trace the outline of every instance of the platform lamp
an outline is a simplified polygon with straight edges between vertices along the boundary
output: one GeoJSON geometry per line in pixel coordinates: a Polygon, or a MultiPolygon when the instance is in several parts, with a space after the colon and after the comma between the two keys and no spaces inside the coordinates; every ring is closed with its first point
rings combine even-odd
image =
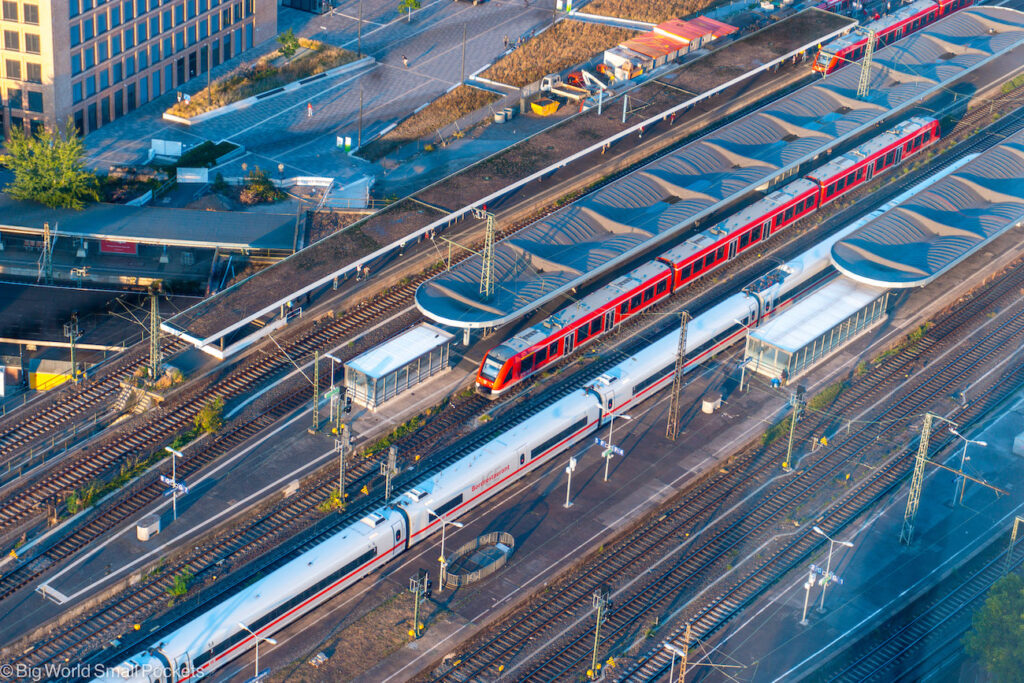
{"type": "Polygon", "coordinates": [[[178,487],[178,481],[176,477],[176,462],[178,458],[184,458],[184,454],[181,452],[166,445],[165,450],[172,454],[172,459],[172,498],[173,518],[175,521],[177,517],[176,506],[176,498],[178,487]]]}
{"type": "Polygon", "coordinates": [[[272,638],[260,636],[254,632],[241,622],[238,622],[238,626],[252,635],[255,640],[255,676],[258,678],[260,674],[259,665],[259,644],[261,641],[266,642],[272,645],[276,645],[277,641],[272,638]]]}
{"type": "MultiPolygon", "coordinates": [[[[954,428],[950,426],[949,432],[963,440],[964,444],[961,456],[959,471],[963,472],[966,460],[966,455],[968,444],[974,444],[983,447],[989,446],[986,441],[968,439],[954,428]]],[[[966,481],[962,474],[957,474],[955,479],[954,504],[958,504],[962,502],[966,481]]]]}
{"type": "Polygon", "coordinates": [[[440,565],[438,591],[443,590],[445,584],[447,569],[447,563],[444,550],[447,526],[450,525],[460,528],[464,527],[464,524],[456,521],[449,521],[431,509],[427,508],[427,512],[438,519],[442,524],[442,533],[441,554],[439,559],[440,565]]]}
{"type": "Polygon", "coordinates": [[[614,422],[617,417],[627,420],[632,421],[633,417],[626,414],[616,414],[612,411],[609,423],[608,446],[602,454],[606,461],[604,475],[604,481],[607,482],[609,474],[609,464],[614,451],[614,443],[612,438],[613,434],[614,422]]]}
{"type": "Polygon", "coordinates": [[[830,571],[831,559],[834,545],[838,544],[852,549],[854,543],[847,541],[837,541],[824,532],[820,527],[815,525],[811,528],[815,533],[824,537],[829,541],[829,550],[828,552],[825,573],[820,583],[822,587],[821,602],[818,611],[824,613],[824,602],[826,590],[832,576],[830,571]]]}

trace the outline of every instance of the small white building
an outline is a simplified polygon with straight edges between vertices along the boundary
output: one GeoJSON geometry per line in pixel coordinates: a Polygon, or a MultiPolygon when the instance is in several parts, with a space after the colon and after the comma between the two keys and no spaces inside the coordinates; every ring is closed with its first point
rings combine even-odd
{"type": "Polygon", "coordinates": [[[351,401],[375,411],[381,404],[434,375],[449,369],[449,349],[454,336],[430,324],[422,323],[345,363],[345,386],[351,401]]]}

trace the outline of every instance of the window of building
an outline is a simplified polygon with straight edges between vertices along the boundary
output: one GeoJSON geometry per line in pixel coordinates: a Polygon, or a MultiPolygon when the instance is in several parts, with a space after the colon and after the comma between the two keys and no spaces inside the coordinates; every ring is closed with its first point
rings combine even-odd
{"type": "Polygon", "coordinates": [[[175,25],[179,25],[184,23],[184,3],[180,3],[174,7],[174,11],[175,25]]]}
{"type": "Polygon", "coordinates": [[[135,46],[135,31],[129,29],[124,32],[124,50],[127,51],[135,46]]]}
{"type": "Polygon", "coordinates": [[[210,18],[210,30],[211,34],[217,33],[220,29],[220,19],[219,15],[213,14],[210,18]]]}
{"type": "Polygon", "coordinates": [[[34,137],[40,135],[44,131],[45,127],[45,123],[40,120],[30,120],[30,134],[34,137]]]}
{"type": "Polygon", "coordinates": [[[198,6],[198,10],[200,14],[205,13],[208,9],[208,0],[199,0],[198,6]]]}
{"type": "Polygon", "coordinates": [[[26,62],[25,66],[26,68],[26,81],[34,83],[42,83],[42,78],[41,65],[39,64],[26,62]]]}
{"type": "Polygon", "coordinates": [[[23,7],[23,19],[24,23],[38,25],[39,23],[39,16],[38,5],[34,4],[25,4],[23,7]]]}
{"type": "Polygon", "coordinates": [[[158,8],[159,6],[159,0],[149,0],[148,3],[148,11],[152,11],[158,8]]]}
{"type": "Polygon", "coordinates": [[[84,112],[81,110],[79,110],[74,113],[74,123],[77,131],[79,135],[84,135],[84,112]]]}
{"type": "Polygon", "coordinates": [[[83,97],[83,88],[81,82],[74,82],[73,85],[73,103],[76,104],[82,101],[83,97]]]}
{"type": "Polygon", "coordinates": [[[81,11],[80,6],[80,0],[69,0],[69,19],[72,19],[80,15],[81,11]]]}
{"type": "Polygon", "coordinates": [[[229,8],[222,10],[221,15],[221,22],[223,27],[226,28],[231,25],[231,12],[229,8]]]}
{"type": "Polygon", "coordinates": [[[112,82],[115,84],[120,83],[123,79],[123,68],[121,62],[115,62],[112,67],[112,82]]]}
{"type": "Polygon", "coordinates": [[[31,91],[27,91],[28,110],[37,113],[43,113],[43,97],[41,92],[31,91]]]}
{"type": "Polygon", "coordinates": [[[198,25],[199,35],[199,39],[202,40],[206,38],[208,34],[207,26],[207,22],[201,20],[198,25]]]}
{"type": "Polygon", "coordinates": [[[82,39],[85,41],[92,39],[94,36],[94,26],[92,18],[88,18],[82,22],[82,39]]]}
{"type": "Polygon", "coordinates": [[[24,37],[25,39],[25,51],[34,54],[39,54],[41,49],[40,46],[40,38],[38,34],[25,33],[24,37]]]}
{"type": "Polygon", "coordinates": [[[238,2],[233,5],[233,21],[236,22],[240,21],[242,17],[242,3],[238,2]]]}
{"type": "Polygon", "coordinates": [[[151,63],[155,64],[159,62],[161,58],[160,53],[160,45],[155,43],[150,46],[150,59],[151,63]]]}
{"type": "Polygon", "coordinates": [[[13,109],[22,109],[22,92],[20,88],[8,88],[7,92],[8,102],[8,106],[13,109]]]}
{"type": "Polygon", "coordinates": [[[174,36],[174,48],[176,52],[184,49],[184,31],[177,31],[174,36]]]}
{"type": "Polygon", "coordinates": [[[11,122],[11,129],[23,129],[23,118],[19,117],[12,116],[10,120],[11,122]]]}
{"type": "Polygon", "coordinates": [[[17,80],[21,80],[21,64],[19,60],[6,59],[6,77],[12,79],[17,80]]]}
{"type": "Polygon", "coordinates": [[[88,76],[85,80],[86,97],[92,97],[96,92],[96,85],[95,76],[88,76]]]}
{"type": "Polygon", "coordinates": [[[18,3],[10,0],[4,0],[2,4],[2,13],[4,21],[18,21],[18,3]]]}
{"type": "Polygon", "coordinates": [[[121,36],[117,35],[112,37],[111,42],[111,56],[116,56],[122,52],[122,43],[121,36]]]}
{"type": "Polygon", "coordinates": [[[109,70],[105,68],[99,72],[99,87],[101,91],[107,89],[110,85],[109,70]]]}
{"type": "MultiPolygon", "coordinates": [[[[136,27],[136,38],[138,43],[140,44],[147,40],[147,24],[144,22],[140,22],[136,27]]],[[[126,38],[126,45],[127,43],[127,36],[126,38]]]]}
{"type": "Polygon", "coordinates": [[[106,32],[108,28],[107,23],[107,17],[106,13],[100,13],[96,15],[96,34],[100,35],[106,32]]]}
{"type": "Polygon", "coordinates": [[[171,18],[171,13],[170,9],[162,11],[161,15],[162,19],[161,24],[161,30],[166,31],[170,30],[173,26],[171,18]]]}
{"type": "Polygon", "coordinates": [[[149,33],[151,37],[155,37],[159,35],[160,31],[160,24],[159,17],[155,16],[150,18],[149,23],[149,33]]]}
{"type": "Polygon", "coordinates": [[[110,27],[113,29],[120,25],[121,21],[121,11],[119,6],[113,6],[110,11],[110,27]]]}
{"type": "Polygon", "coordinates": [[[187,0],[186,4],[187,12],[187,19],[192,19],[196,17],[197,11],[197,4],[196,0],[187,0]]]}
{"type": "Polygon", "coordinates": [[[81,44],[81,33],[79,24],[75,24],[70,26],[70,45],[73,47],[81,44]]]}
{"type": "MultiPolygon", "coordinates": [[[[123,4],[123,13],[124,19],[126,23],[134,18],[135,14],[135,7],[132,0],[126,0],[123,4]]],[[[139,13],[141,14],[144,8],[139,13]]]]}
{"type": "Polygon", "coordinates": [[[134,56],[127,56],[125,59],[125,71],[127,77],[133,76],[136,72],[136,62],[134,56]]]}
{"type": "MultiPolygon", "coordinates": [[[[147,10],[146,4],[146,0],[135,0],[135,13],[139,16],[143,15],[147,10]]],[[[128,0],[125,5],[130,4],[130,0],[128,0]]],[[[127,17],[127,10],[126,12],[126,19],[127,17]]]]}
{"type": "Polygon", "coordinates": [[[71,55],[71,69],[72,75],[77,75],[81,73],[82,69],[82,62],[80,53],[76,53],[71,55]]]}
{"type": "Polygon", "coordinates": [[[193,25],[188,26],[186,30],[188,43],[189,46],[193,45],[197,42],[196,31],[196,27],[193,23],[193,25]]]}
{"type": "Polygon", "coordinates": [[[105,61],[109,58],[108,45],[106,41],[101,42],[97,43],[97,62],[101,63],[105,61]]]}
{"type": "Polygon", "coordinates": [[[254,0],[245,0],[245,16],[248,17],[252,16],[254,13],[254,0]]]}
{"type": "Polygon", "coordinates": [[[84,59],[84,66],[86,70],[93,67],[95,64],[95,58],[94,51],[92,47],[88,47],[83,51],[84,59]]]}
{"type": "Polygon", "coordinates": [[[210,0],[209,4],[211,9],[216,8],[219,4],[220,0],[210,0]]]}
{"type": "Polygon", "coordinates": [[[137,54],[138,67],[139,71],[145,70],[148,66],[148,56],[146,50],[140,50],[137,54]]]}
{"type": "Polygon", "coordinates": [[[166,58],[173,54],[172,43],[172,37],[165,37],[162,42],[162,56],[166,58]]]}
{"type": "Polygon", "coordinates": [[[5,30],[4,32],[4,48],[13,51],[19,51],[20,49],[19,33],[17,31],[5,30]]]}

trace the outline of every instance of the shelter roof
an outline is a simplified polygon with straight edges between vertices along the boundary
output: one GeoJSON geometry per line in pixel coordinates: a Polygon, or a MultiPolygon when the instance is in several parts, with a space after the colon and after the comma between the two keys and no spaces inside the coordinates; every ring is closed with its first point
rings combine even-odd
{"type": "Polygon", "coordinates": [[[749,332],[750,337],[789,353],[797,352],[883,295],[888,290],[839,277],[811,295],[795,304],[784,312],[749,332]]]}
{"type": "Polygon", "coordinates": [[[84,238],[172,246],[216,248],[233,250],[252,249],[268,249],[292,252],[295,245],[295,215],[281,214],[196,210],[147,206],[139,207],[105,203],[93,204],[80,211],[50,208],[31,202],[16,201],[0,194],[0,232],[33,235],[42,235],[45,222],[60,235],[84,238]]]}
{"type": "Polygon", "coordinates": [[[809,85],[643,167],[528,226],[496,245],[493,274],[497,285],[494,295],[483,301],[479,296],[480,255],[474,256],[420,286],[415,303],[424,314],[438,322],[464,328],[494,327],[515,319],[658,244],[687,233],[698,220],[755,191],[782,181],[790,172],[827,149],[866,132],[977,67],[993,55],[1024,43],[1024,14],[995,6],[965,9],[876,54],[872,73],[869,99],[858,99],[859,69],[847,69],[809,85]]]}
{"type": "Polygon", "coordinates": [[[422,323],[367,351],[346,363],[345,366],[373,378],[381,378],[399,369],[436,348],[453,340],[453,335],[429,324],[422,323]]]}
{"type": "Polygon", "coordinates": [[[1013,135],[921,193],[867,224],[833,246],[831,259],[838,269],[850,277],[862,282],[890,287],[913,287],[927,284],[1010,228],[1024,220],[1024,130],[1013,135]]]}

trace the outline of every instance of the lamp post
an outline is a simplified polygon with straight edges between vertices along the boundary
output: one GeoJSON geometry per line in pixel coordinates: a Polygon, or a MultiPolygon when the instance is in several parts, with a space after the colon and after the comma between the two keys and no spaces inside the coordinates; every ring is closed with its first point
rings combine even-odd
{"type": "MultiPolygon", "coordinates": [[[[968,439],[951,426],[949,432],[963,440],[964,444],[962,452],[959,470],[963,472],[965,464],[967,448],[969,444],[974,444],[983,447],[987,447],[987,442],[978,440],[968,439]]],[[[954,505],[961,503],[964,492],[966,481],[962,474],[957,474],[955,480],[954,501],[954,505]]]]}
{"type": "Polygon", "coordinates": [[[822,590],[821,597],[821,602],[818,611],[824,613],[824,602],[826,590],[831,577],[830,569],[832,553],[835,543],[849,548],[853,548],[853,543],[846,541],[838,541],[830,537],[819,526],[815,526],[811,529],[816,533],[826,538],[829,542],[829,548],[825,573],[821,581],[822,590]]]}
{"type": "Polygon", "coordinates": [[[446,578],[447,567],[447,563],[444,550],[446,535],[446,529],[449,524],[461,529],[465,524],[454,521],[449,521],[431,509],[427,508],[427,512],[438,519],[442,524],[442,533],[441,554],[439,560],[440,564],[438,588],[439,592],[443,590],[446,578]]]}
{"type": "Polygon", "coordinates": [[[576,457],[570,457],[567,466],[565,470],[568,476],[567,482],[566,499],[564,506],[567,509],[573,505],[570,499],[571,477],[577,465],[577,461],[576,457]]]}
{"type": "Polygon", "coordinates": [[[335,363],[342,364],[344,363],[339,359],[330,353],[325,353],[324,357],[329,359],[332,361],[331,386],[333,387],[335,383],[335,363]]]}
{"type": "Polygon", "coordinates": [[[633,420],[631,416],[625,414],[617,415],[612,412],[609,425],[608,445],[603,454],[606,461],[604,473],[604,481],[608,482],[610,458],[612,457],[614,445],[612,437],[613,435],[614,421],[616,417],[628,420],[633,420]]]}
{"type": "Polygon", "coordinates": [[[241,622],[238,622],[238,626],[252,635],[255,640],[255,676],[258,677],[260,673],[259,666],[259,645],[260,641],[268,642],[272,645],[276,645],[278,643],[275,639],[264,637],[258,635],[241,622]]]}
{"type": "Polygon", "coordinates": [[[808,579],[804,584],[805,594],[805,598],[803,606],[802,618],[799,623],[803,626],[808,626],[807,613],[809,602],[809,596],[811,588],[815,585],[815,574],[812,568],[809,572],[808,579]]]}
{"type": "Polygon", "coordinates": [[[176,459],[184,457],[183,453],[168,446],[164,449],[172,454],[172,497],[173,519],[176,520],[176,498],[178,483],[176,476],[176,459]]]}

